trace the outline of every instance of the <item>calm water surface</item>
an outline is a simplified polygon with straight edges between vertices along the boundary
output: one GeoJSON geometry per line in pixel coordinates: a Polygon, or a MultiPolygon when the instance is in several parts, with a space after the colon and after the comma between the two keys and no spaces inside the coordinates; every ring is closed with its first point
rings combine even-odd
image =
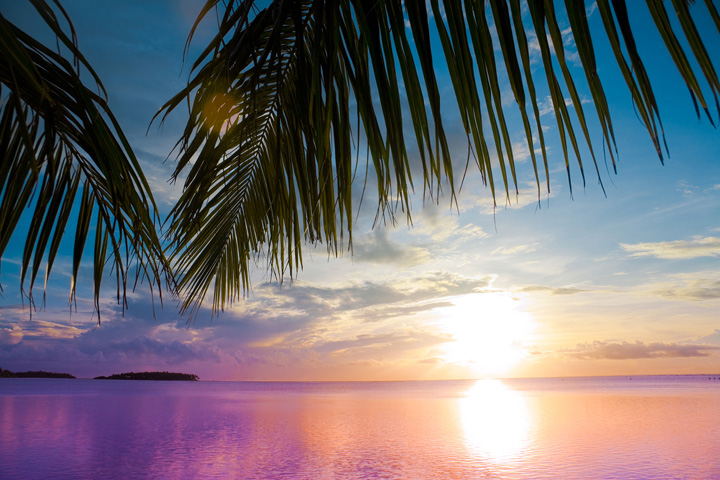
{"type": "Polygon", "coordinates": [[[702,376],[674,376],[414,382],[346,383],[161,382],[35,379],[0,379],[0,479],[70,478],[75,479],[188,478],[309,479],[483,479],[487,478],[530,479],[636,479],[655,478],[720,479],[720,380],[702,376]]]}

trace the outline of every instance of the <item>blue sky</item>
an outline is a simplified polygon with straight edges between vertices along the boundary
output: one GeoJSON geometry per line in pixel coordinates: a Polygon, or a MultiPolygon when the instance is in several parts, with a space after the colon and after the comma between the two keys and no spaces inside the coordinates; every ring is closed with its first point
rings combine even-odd
{"type": "MultiPolygon", "coordinates": [[[[640,10],[632,12],[641,48],[653,53],[645,59],[658,99],[670,154],[662,167],[604,44],[598,43],[598,61],[611,106],[620,156],[617,176],[608,172],[598,151],[605,197],[588,158],[584,158],[587,184],[583,189],[577,167],[573,167],[573,191],[570,195],[552,111],[541,115],[549,148],[551,193],[543,191],[540,205],[521,125],[508,100],[514,149],[519,162],[519,196],[506,205],[502,191],[495,210],[489,192],[472,166],[455,207],[444,197],[437,205],[423,200],[420,191],[413,198],[413,224],[382,225],[371,229],[375,207],[372,196],[366,196],[354,233],[354,254],[330,259],[324,246],[306,249],[305,268],[293,282],[271,282],[263,268],[256,269],[251,295],[214,319],[206,309],[189,325],[170,301],[153,317],[149,291],[141,285],[132,296],[124,318],[110,289],[102,297],[102,326],[93,314],[90,279],[79,294],[77,311],[68,309],[70,250],[56,261],[45,308],[32,313],[20,301],[18,278],[23,237],[16,235],[2,260],[3,295],[0,299],[0,366],[7,369],[66,371],[82,377],[136,370],[174,370],[200,374],[202,379],[313,380],[366,380],[627,374],[702,373],[720,372],[720,133],[705,118],[697,119],[684,83],[668,66],[669,58],[640,10]]],[[[182,186],[168,183],[173,164],[165,161],[183,128],[182,114],[173,114],[162,128],[147,126],[157,109],[183,86],[189,72],[181,59],[185,40],[202,2],[196,0],[103,2],[69,0],[64,3],[76,27],[81,48],[108,90],[110,103],[143,166],[163,214],[168,213],[182,186]]],[[[451,101],[445,101],[452,151],[462,166],[467,148],[451,101]]],[[[36,28],[32,10],[24,3],[1,0],[1,13],[30,29],[36,28]]],[[[204,25],[190,53],[191,60],[212,32],[212,25],[204,25]]],[[[592,137],[601,147],[599,127],[593,123],[592,137]]],[[[601,25],[596,11],[590,18],[592,28],[601,25]]],[[[574,45],[567,41],[566,48],[571,61],[574,45]]],[[[719,65],[718,51],[710,52],[719,65]]],[[[583,89],[583,103],[591,100],[583,89]]],[[[440,89],[451,92],[447,81],[440,89]]]]}

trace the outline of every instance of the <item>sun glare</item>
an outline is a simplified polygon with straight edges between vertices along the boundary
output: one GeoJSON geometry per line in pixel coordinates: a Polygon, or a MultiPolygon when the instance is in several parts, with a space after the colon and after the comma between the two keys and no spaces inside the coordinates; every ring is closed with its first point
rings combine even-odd
{"type": "Polygon", "coordinates": [[[452,336],[453,340],[445,345],[444,359],[449,362],[463,365],[471,369],[473,374],[483,377],[499,376],[505,374],[526,355],[524,344],[529,341],[534,327],[532,317],[522,309],[522,303],[506,292],[493,292],[467,295],[453,299],[453,306],[440,310],[439,326],[452,336]]]}

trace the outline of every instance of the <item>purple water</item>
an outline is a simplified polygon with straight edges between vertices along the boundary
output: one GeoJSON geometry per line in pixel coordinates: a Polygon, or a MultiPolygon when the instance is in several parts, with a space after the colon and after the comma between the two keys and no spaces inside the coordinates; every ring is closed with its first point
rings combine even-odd
{"type": "Polygon", "coordinates": [[[35,379],[0,379],[0,479],[66,478],[70,479],[189,478],[325,479],[400,478],[414,479],[461,478],[593,478],[597,479],[668,478],[720,478],[720,381],[704,376],[671,376],[459,381],[352,383],[159,382],[35,379]]]}

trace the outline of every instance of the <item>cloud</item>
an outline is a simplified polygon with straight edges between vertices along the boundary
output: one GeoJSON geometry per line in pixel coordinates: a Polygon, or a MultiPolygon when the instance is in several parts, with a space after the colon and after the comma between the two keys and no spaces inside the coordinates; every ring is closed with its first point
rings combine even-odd
{"type": "MultiPolygon", "coordinates": [[[[582,66],[579,56],[573,35],[572,34],[572,30],[569,26],[561,31],[562,42],[566,59],[568,61],[572,63],[577,66],[582,66]]],[[[549,35],[549,42],[553,41],[552,40],[549,35]]]]}
{"type": "MultiPolygon", "coordinates": [[[[538,101],[539,114],[542,116],[555,113],[554,103],[552,97],[548,95],[544,101],[538,101]]],[[[566,106],[572,106],[573,104],[572,99],[568,98],[564,98],[564,102],[566,106]]]]}
{"type": "Polygon", "coordinates": [[[388,237],[387,230],[383,229],[379,229],[369,234],[354,241],[353,246],[353,260],[359,262],[364,262],[378,264],[388,264],[402,266],[412,266],[424,263],[431,259],[431,255],[428,249],[421,247],[409,245],[403,245],[393,241],[388,237]]]}
{"type": "Polygon", "coordinates": [[[657,275],[656,280],[640,286],[636,291],[645,295],[659,296],[670,300],[693,301],[711,301],[720,299],[720,272],[716,270],[704,270],[686,273],[679,273],[663,275],[657,275]]]}
{"type": "Polygon", "coordinates": [[[597,2],[593,2],[592,4],[586,7],[586,13],[587,17],[588,17],[592,16],[597,9],[597,2]]]}
{"type": "Polygon", "coordinates": [[[429,237],[432,241],[445,244],[447,240],[452,239],[453,244],[470,240],[482,239],[490,236],[480,227],[470,223],[461,227],[458,216],[448,214],[447,210],[438,206],[433,205],[424,207],[417,217],[413,228],[410,234],[417,235],[423,235],[429,237]]]}
{"type": "Polygon", "coordinates": [[[536,251],[536,244],[530,244],[526,245],[518,245],[511,247],[499,247],[492,251],[490,255],[510,255],[530,253],[536,251]]]}
{"type": "MultiPolygon", "coordinates": [[[[551,96],[546,96],[545,101],[538,101],[538,107],[540,116],[542,116],[550,114],[554,115],[555,113],[554,102],[551,96]]],[[[573,107],[574,105],[572,98],[563,98],[564,102],[567,107],[573,107]]],[[[587,104],[592,103],[592,100],[585,98],[580,98],[581,104],[587,104]]],[[[576,52],[573,56],[568,56],[568,60],[572,61],[579,60],[576,52]]]]}
{"type": "Polygon", "coordinates": [[[542,116],[549,114],[554,113],[554,104],[552,98],[547,95],[544,101],[539,101],[538,104],[539,111],[539,115],[542,116]]]}
{"type": "Polygon", "coordinates": [[[530,158],[530,149],[527,141],[512,142],[512,151],[515,162],[522,163],[526,161],[530,158]]]}
{"type": "Polygon", "coordinates": [[[531,285],[519,288],[517,291],[524,292],[546,292],[552,295],[569,295],[578,293],[587,292],[588,290],[576,288],[577,287],[553,287],[537,285],[531,285]]]}
{"type": "Polygon", "coordinates": [[[659,342],[653,343],[617,341],[595,341],[591,343],[581,343],[573,350],[567,350],[562,353],[572,358],[587,360],[617,360],[640,359],[665,358],[706,357],[710,355],[710,351],[720,350],[720,346],[704,344],[667,343],[659,342]]]}
{"type": "Polygon", "coordinates": [[[101,342],[94,342],[85,338],[78,343],[78,350],[90,357],[101,356],[105,362],[121,362],[147,360],[153,363],[159,363],[165,365],[175,365],[194,360],[220,360],[217,349],[209,345],[183,343],[178,340],[168,341],[151,338],[145,335],[141,335],[127,340],[115,341],[109,343],[101,342]]]}
{"type": "Polygon", "coordinates": [[[621,243],[620,245],[625,251],[632,252],[631,257],[640,257],[649,256],[664,259],[688,259],[704,257],[715,257],[720,256],[720,238],[716,237],[706,237],[696,236],[689,240],[682,240],[662,242],[629,244],[621,243]]]}
{"type": "Polygon", "coordinates": [[[140,149],[136,149],[136,153],[142,163],[143,172],[150,186],[156,200],[163,203],[165,207],[171,207],[176,204],[182,193],[186,175],[183,172],[176,181],[171,181],[171,176],[173,172],[173,165],[169,162],[165,162],[165,158],[151,152],[140,149]]]}
{"type": "MultiPolygon", "coordinates": [[[[549,193],[544,189],[545,187],[541,180],[540,190],[535,182],[528,182],[520,186],[516,195],[515,191],[511,191],[509,195],[504,191],[498,190],[495,197],[497,199],[499,208],[505,208],[520,209],[532,204],[536,208],[541,207],[541,197],[544,199],[550,199],[556,195],[559,189],[555,188],[549,193]]],[[[475,207],[479,207],[479,213],[493,215],[497,214],[498,208],[494,206],[491,198],[483,197],[474,197],[470,195],[466,195],[460,198],[475,207]]]]}
{"type": "Polygon", "coordinates": [[[307,318],[333,318],[345,313],[355,313],[367,319],[377,315],[388,317],[431,310],[443,302],[445,297],[467,294],[488,288],[495,278],[491,276],[477,277],[466,277],[442,271],[436,271],[425,274],[385,281],[365,281],[330,287],[298,281],[291,286],[274,283],[261,285],[256,291],[255,299],[244,304],[239,311],[241,315],[264,316],[270,318],[277,316],[278,308],[288,308],[300,313],[307,318]],[[367,310],[374,308],[380,309],[375,315],[367,310]]]}
{"type": "Polygon", "coordinates": [[[688,282],[686,285],[674,285],[657,289],[652,293],[671,299],[700,300],[707,300],[720,299],[720,280],[699,279],[688,282]]]}
{"type": "Polygon", "coordinates": [[[5,325],[0,325],[0,344],[15,344],[24,339],[36,339],[41,340],[71,338],[76,336],[84,331],[84,326],[79,324],[65,324],[34,319],[23,322],[13,323],[9,323],[5,325]]]}
{"type": "Polygon", "coordinates": [[[493,277],[466,277],[442,271],[425,274],[328,286],[300,281],[291,284],[266,283],[255,286],[252,296],[211,321],[208,313],[203,311],[198,319],[188,325],[172,305],[168,305],[153,318],[148,314],[152,305],[149,294],[136,293],[129,297],[129,307],[123,317],[117,306],[109,306],[104,312],[102,325],[98,326],[89,314],[83,323],[61,323],[46,320],[56,317],[55,312],[41,312],[32,322],[10,317],[6,310],[0,321],[0,365],[11,370],[47,370],[62,371],[85,377],[135,370],[176,369],[198,374],[205,379],[234,378],[244,372],[254,375],[253,365],[262,368],[279,368],[276,374],[285,378],[309,368],[331,370],[343,366],[371,360],[382,366],[391,360],[411,362],[426,357],[433,347],[448,341],[448,337],[437,332],[434,326],[417,325],[408,319],[450,305],[448,297],[483,291],[491,285],[493,277]]]}
{"type": "Polygon", "coordinates": [[[677,182],[677,191],[681,193],[685,197],[691,197],[695,196],[700,187],[692,184],[685,180],[681,180],[677,182]]]}
{"type": "Polygon", "coordinates": [[[23,333],[21,328],[17,325],[13,325],[8,327],[0,327],[0,345],[14,345],[20,342],[23,337],[23,333]]]}
{"type": "Polygon", "coordinates": [[[489,276],[476,278],[461,276],[437,270],[431,273],[381,281],[367,281],[334,286],[326,286],[299,281],[290,286],[273,283],[260,285],[255,289],[253,298],[221,316],[222,324],[202,327],[212,337],[203,337],[204,341],[236,346],[246,354],[251,353],[257,356],[257,361],[275,355],[282,357],[302,351],[309,358],[337,361],[340,357],[358,359],[360,354],[389,356],[448,341],[427,330],[407,327],[408,318],[450,305],[448,297],[478,292],[489,287],[494,278],[489,276]]]}
{"type": "Polygon", "coordinates": [[[449,335],[433,334],[428,332],[414,331],[407,331],[401,333],[397,332],[385,334],[362,334],[350,339],[329,341],[318,344],[315,348],[316,351],[335,354],[362,351],[373,350],[377,351],[384,350],[391,352],[400,349],[405,350],[432,346],[452,341],[452,337],[449,335]]]}
{"type": "Polygon", "coordinates": [[[712,344],[719,345],[720,347],[720,329],[715,329],[713,333],[709,335],[697,339],[697,342],[705,344],[712,344]]]}

